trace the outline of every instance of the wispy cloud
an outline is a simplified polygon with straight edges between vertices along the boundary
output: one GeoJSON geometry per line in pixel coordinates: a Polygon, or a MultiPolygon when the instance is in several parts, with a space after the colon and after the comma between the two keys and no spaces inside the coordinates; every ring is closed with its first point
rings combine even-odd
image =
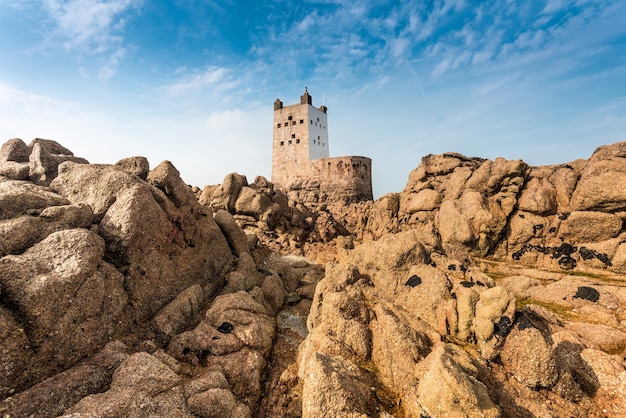
{"type": "Polygon", "coordinates": [[[241,84],[241,80],[230,70],[224,67],[214,66],[210,66],[201,70],[189,70],[183,67],[177,71],[178,75],[178,79],[168,84],[159,87],[158,90],[170,96],[180,96],[198,93],[202,94],[217,95],[230,90],[241,84]]]}
{"type": "Polygon", "coordinates": [[[46,48],[51,48],[59,42],[67,52],[80,55],[95,56],[99,58],[99,68],[97,72],[97,78],[101,80],[107,80],[114,75],[121,59],[125,56],[127,49],[124,45],[123,31],[125,26],[128,12],[141,4],[142,0],[43,0],[43,10],[47,13],[49,26],[44,44],[46,48]]]}

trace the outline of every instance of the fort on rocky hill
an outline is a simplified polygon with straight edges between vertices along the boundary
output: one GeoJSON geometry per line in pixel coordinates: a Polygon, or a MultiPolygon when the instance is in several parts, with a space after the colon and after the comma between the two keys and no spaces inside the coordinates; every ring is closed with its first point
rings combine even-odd
{"type": "Polygon", "coordinates": [[[372,200],[372,162],[370,158],[358,156],[329,157],[328,108],[323,105],[317,108],[312,105],[312,97],[306,88],[299,104],[284,106],[282,101],[276,99],[274,106],[273,148],[272,157],[272,172],[271,181],[278,187],[288,190],[309,190],[325,201],[355,202],[365,200],[372,200]]]}

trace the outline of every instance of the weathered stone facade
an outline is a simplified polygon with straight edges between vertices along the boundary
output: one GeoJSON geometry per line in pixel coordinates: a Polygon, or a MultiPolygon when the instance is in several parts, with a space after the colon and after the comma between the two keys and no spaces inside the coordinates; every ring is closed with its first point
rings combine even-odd
{"type": "Polygon", "coordinates": [[[306,89],[299,104],[284,106],[278,98],[274,104],[274,120],[272,166],[272,182],[279,187],[287,190],[295,188],[300,189],[309,189],[314,188],[319,190],[319,196],[334,200],[353,201],[372,200],[371,159],[366,157],[352,156],[329,158],[329,149],[327,115],[327,109],[324,105],[316,109],[312,104],[312,98],[306,89]]]}

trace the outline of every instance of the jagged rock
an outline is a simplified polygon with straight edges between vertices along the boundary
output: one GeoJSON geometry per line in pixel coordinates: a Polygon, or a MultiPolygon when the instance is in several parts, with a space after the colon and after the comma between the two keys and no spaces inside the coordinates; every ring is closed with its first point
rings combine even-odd
{"type": "Polygon", "coordinates": [[[0,148],[0,161],[3,162],[9,161],[25,163],[27,162],[30,154],[30,149],[21,139],[17,138],[13,138],[4,143],[0,148]]]}
{"type": "Polygon", "coordinates": [[[4,176],[13,180],[28,180],[30,168],[29,167],[28,161],[30,150],[22,140],[18,138],[14,138],[4,143],[0,149],[0,176],[4,176]]]}
{"type": "Polygon", "coordinates": [[[514,295],[503,287],[496,286],[481,292],[475,308],[475,318],[473,323],[475,336],[481,351],[482,358],[491,359],[497,354],[497,350],[508,334],[509,330],[513,323],[516,309],[516,299],[514,295]]]}
{"type": "Polygon", "coordinates": [[[456,325],[456,334],[453,329],[447,331],[462,341],[470,341],[474,336],[474,327],[473,329],[476,313],[476,305],[479,299],[479,293],[476,286],[468,287],[460,285],[455,289],[456,299],[456,314],[457,320],[455,321],[456,325]]]}
{"type": "Polygon", "coordinates": [[[417,389],[419,398],[418,402],[429,416],[438,417],[500,417],[500,408],[490,399],[488,389],[478,378],[478,368],[472,358],[466,353],[450,344],[439,344],[426,358],[422,366],[424,370],[417,389]]]}
{"type": "Polygon", "coordinates": [[[213,188],[205,188],[200,198],[201,203],[210,207],[215,210],[223,209],[231,213],[235,213],[235,204],[243,187],[248,185],[246,177],[237,173],[230,173],[224,178],[223,182],[220,186],[213,188]]]}
{"type": "MultiPolygon", "coordinates": [[[[232,391],[234,398],[222,391],[216,391],[209,387],[212,392],[198,391],[190,399],[190,406],[198,414],[212,414],[229,405],[244,416],[248,416],[257,404],[261,395],[261,383],[266,364],[265,357],[269,355],[275,331],[275,320],[267,315],[266,308],[248,293],[242,291],[218,296],[207,312],[205,318],[194,330],[181,333],[172,339],[168,351],[179,360],[187,361],[195,365],[204,364],[208,367],[221,370],[230,384],[230,388],[218,387],[232,391]],[[203,402],[210,402],[203,407],[203,402]],[[233,404],[235,398],[239,400],[233,404]]],[[[264,298],[259,288],[259,297],[264,298]]]]}
{"type": "MultiPolygon", "coordinates": [[[[87,354],[94,352],[128,324],[127,309],[128,298],[123,286],[123,276],[110,265],[103,261],[104,243],[100,237],[85,229],[73,229],[54,233],[19,256],[6,256],[0,260],[0,279],[3,297],[19,314],[35,354],[28,371],[21,379],[39,379],[58,369],[70,366],[87,354]]],[[[22,361],[29,361],[27,355],[22,361]]]]}
{"type": "Polygon", "coordinates": [[[607,415],[616,417],[623,416],[626,412],[626,369],[618,357],[612,356],[600,351],[588,348],[581,351],[580,356],[590,370],[597,381],[598,386],[595,396],[607,415]]]}
{"type": "Polygon", "coordinates": [[[229,389],[229,384],[222,371],[216,370],[210,370],[201,376],[188,382],[185,386],[185,396],[187,399],[196,394],[201,393],[207,390],[216,388],[229,389]]]}
{"type": "Polygon", "coordinates": [[[617,150],[623,147],[623,142],[611,145],[597,148],[582,172],[576,188],[572,195],[570,206],[572,210],[582,211],[586,210],[615,212],[626,208],[626,173],[624,156],[617,150]]]}
{"type": "MultiPolygon", "coordinates": [[[[334,292],[328,291],[317,293],[312,306],[308,324],[310,332],[309,337],[311,344],[315,345],[319,351],[342,356],[357,361],[362,361],[370,357],[371,349],[371,333],[368,327],[370,316],[369,311],[361,300],[345,290],[340,292],[334,292]]],[[[331,268],[329,274],[334,273],[331,268]]]]}
{"type": "Polygon", "coordinates": [[[197,205],[197,201],[192,191],[181,179],[179,171],[168,161],[164,161],[147,174],[147,181],[165,193],[168,197],[178,208],[197,205]]]}
{"type": "Polygon", "coordinates": [[[67,199],[60,195],[52,192],[48,189],[44,187],[35,185],[29,182],[10,180],[0,181],[0,219],[9,219],[26,214],[36,214],[47,207],[54,206],[66,205],[70,203],[67,199]]]}
{"type": "Polygon", "coordinates": [[[128,348],[118,340],[109,343],[101,350],[92,357],[69,369],[37,384],[27,390],[14,395],[0,403],[0,415],[5,416],[48,416],[53,417],[63,414],[64,410],[72,406],[84,397],[105,390],[110,383],[113,372],[128,356],[128,348]]]}
{"type": "Polygon", "coordinates": [[[59,176],[51,183],[51,188],[67,196],[70,200],[84,202],[92,207],[102,235],[106,242],[106,256],[114,265],[125,270],[126,284],[136,316],[139,321],[147,320],[185,288],[197,283],[202,286],[221,277],[232,265],[232,256],[224,237],[207,209],[198,204],[189,188],[181,181],[176,170],[168,163],[160,164],[148,178],[165,192],[114,166],[96,165],[81,165],[66,163],[61,166],[59,176]]]}
{"type": "Polygon", "coordinates": [[[370,326],[372,333],[372,360],[376,365],[379,372],[379,377],[386,386],[392,388],[397,388],[403,399],[402,404],[409,408],[417,396],[415,392],[418,379],[417,375],[418,365],[431,351],[432,342],[426,333],[418,331],[408,326],[400,320],[390,310],[378,305],[374,309],[375,319],[370,322],[370,326]]]}
{"type": "Polygon", "coordinates": [[[404,215],[407,216],[419,211],[430,211],[438,208],[441,203],[441,196],[436,190],[430,189],[423,189],[416,193],[403,194],[400,203],[400,207],[404,215]]]}
{"type": "Polygon", "coordinates": [[[220,356],[211,356],[207,357],[207,367],[218,368],[223,371],[231,386],[231,390],[236,397],[243,403],[251,407],[257,405],[262,394],[262,382],[264,373],[267,363],[263,355],[257,351],[253,350],[248,347],[245,347],[240,350],[220,356]]]}
{"type": "Polygon", "coordinates": [[[131,157],[120,160],[114,165],[118,166],[130,174],[138,177],[143,180],[146,180],[149,172],[149,164],[148,160],[144,157],[136,156],[138,157],[131,157]]]}
{"type": "Polygon", "coordinates": [[[74,156],[70,151],[54,141],[42,139],[35,139],[27,146],[22,140],[15,138],[5,143],[0,150],[0,174],[14,180],[28,180],[40,185],[48,185],[52,179],[56,176],[58,165],[65,161],[72,161],[85,164],[88,163],[85,159],[74,156]]]}
{"type": "Polygon", "coordinates": [[[165,161],[150,172],[146,159],[136,156],[111,165],[88,165],[54,141],[36,140],[31,146],[12,139],[0,149],[0,154],[0,287],[0,391],[0,415],[91,416],[277,416],[500,416],[582,416],[623,415],[623,359],[596,350],[622,355],[626,346],[626,296],[618,273],[626,267],[625,231],[626,200],[614,191],[591,193],[598,181],[618,180],[626,172],[625,143],[598,149],[592,158],[558,166],[529,167],[521,161],[487,160],[451,153],[427,156],[411,175],[404,191],[354,205],[332,204],[333,192],[315,190],[316,183],[305,180],[284,192],[260,176],[250,185],[244,176],[230,173],[219,187],[189,188],[171,163],[165,161]],[[267,255],[275,249],[326,261],[327,268],[311,265],[304,257],[267,255]],[[116,345],[104,357],[92,356],[115,337],[129,344],[127,349],[116,345]],[[525,307],[515,316],[515,293],[525,307]]]}
{"type": "Polygon", "coordinates": [[[531,178],[526,187],[519,197],[518,206],[518,210],[544,215],[550,215],[555,214],[557,209],[556,194],[556,189],[546,178],[531,178]]]}
{"type": "Polygon", "coordinates": [[[235,203],[235,211],[240,214],[253,216],[255,219],[267,222],[270,218],[277,210],[278,205],[274,204],[268,196],[248,186],[243,186],[235,203]]]}
{"type": "Polygon", "coordinates": [[[159,311],[152,321],[154,321],[156,330],[164,336],[169,338],[181,332],[193,319],[199,312],[204,297],[201,285],[195,284],[177,295],[175,299],[159,311]]]}
{"type": "MultiPolygon", "coordinates": [[[[0,369],[2,372],[0,375],[0,397],[4,398],[26,383],[32,371],[30,369],[35,355],[29,341],[28,336],[24,328],[9,310],[0,305],[0,340],[2,343],[0,346],[0,369]]],[[[0,406],[1,411],[4,406],[0,406]]]]}
{"type": "Polygon", "coordinates": [[[562,213],[571,211],[569,205],[571,196],[577,185],[579,174],[570,166],[564,166],[556,169],[549,178],[549,181],[554,185],[555,191],[555,195],[557,206],[557,212],[562,213]]]}
{"type": "Polygon", "coordinates": [[[302,367],[299,374],[304,380],[302,391],[302,417],[340,416],[344,417],[363,418],[374,415],[374,402],[371,389],[372,383],[366,374],[355,364],[341,357],[318,353],[314,353],[302,367]]]}
{"type": "Polygon", "coordinates": [[[601,241],[616,237],[621,233],[623,220],[621,218],[613,214],[601,212],[587,211],[575,211],[570,213],[566,220],[561,223],[558,235],[566,241],[591,242],[601,241]]]}
{"type": "Polygon", "coordinates": [[[41,139],[36,139],[28,146],[32,149],[29,158],[29,177],[35,184],[44,185],[48,185],[56,177],[59,165],[66,161],[71,161],[75,163],[88,164],[88,161],[82,158],[74,157],[70,151],[53,141],[41,139]]]}
{"type": "Polygon", "coordinates": [[[155,357],[145,352],[138,352],[129,357],[114,371],[110,389],[106,392],[88,396],[66,411],[66,415],[77,414],[92,416],[165,416],[194,417],[187,408],[182,389],[180,386],[181,380],[173,371],[155,357]]]}
{"type": "Polygon", "coordinates": [[[188,401],[189,407],[193,413],[201,417],[208,418],[219,418],[227,416],[235,418],[247,418],[251,416],[251,412],[248,406],[237,401],[234,395],[228,389],[214,388],[192,396],[188,401]]]}
{"type": "Polygon", "coordinates": [[[357,232],[358,235],[374,239],[378,239],[384,234],[390,232],[396,232],[398,225],[398,217],[400,202],[398,194],[391,193],[383,196],[373,203],[371,207],[367,212],[367,217],[365,222],[361,222],[363,230],[357,232]]]}
{"type": "Polygon", "coordinates": [[[23,252],[29,247],[40,241],[52,233],[63,229],[82,228],[89,228],[93,215],[90,208],[86,205],[82,204],[77,205],[52,206],[45,209],[37,216],[31,216],[27,215],[5,220],[0,220],[0,257],[10,254],[17,254],[23,252]]]}
{"type": "Polygon", "coordinates": [[[282,280],[276,275],[267,275],[263,281],[261,288],[265,300],[269,306],[270,311],[274,314],[278,313],[279,310],[287,300],[288,295],[282,280]]]}
{"type": "Polygon", "coordinates": [[[447,200],[443,202],[438,213],[436,222],[441,237],[442,243],[455,246],[466,246],[475,250],[480,254],[485,255],[497,241],[506,224],[506,216],[499,205],[494,205],[483,195],[475,191],[467,191],[457,200],[447,200]]]}
{"type": "Polygon", "coordinates": [[[536,328],[527,322],[516,325],[508,336],[500,354],[503,365],[519,382],[532,389],[539,388],[549,388],[555,384],[559,376],[558,366],[551,345],[543,334],[536,328]]]}
{"type": "Polygon", "coordinates": [[[224,210],[219,210],[214,214],[214,219],[226,238],[233,254],[238,257],[245,253],[250,254],[250,249],[249,249],[246,236],[242,229],[238,226],[233,217],[230,213],[224,210]]]}

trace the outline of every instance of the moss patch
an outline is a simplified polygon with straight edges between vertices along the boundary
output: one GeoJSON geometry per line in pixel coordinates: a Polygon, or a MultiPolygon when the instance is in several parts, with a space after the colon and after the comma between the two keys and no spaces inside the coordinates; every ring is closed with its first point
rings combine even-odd
{"type": "Polygon", "coordinates": [[[579,316],[574,313],[570,307],[553,303],[542,301],[537,300],[530,298],[517,298],[516,306],[519,311],[528,305],[535,305],[540,306],[552,312],[561,316],[572,318],[579,316]]]}

